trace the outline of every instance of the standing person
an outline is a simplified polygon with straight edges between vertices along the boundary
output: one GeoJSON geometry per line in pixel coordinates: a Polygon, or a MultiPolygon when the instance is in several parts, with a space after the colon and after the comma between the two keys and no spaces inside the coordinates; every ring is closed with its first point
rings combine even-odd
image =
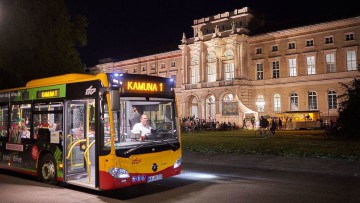
{"type": "Polygon", "coordinates": [[[140,134],[141,138],[141,141],[144,141],[146,136],[148,136],[151,132],[152,127],[148,125],[148,118],[146,114],[142,114],[140,118],[140,122],[135,124],[132,131],[140,134]]]}
{"type": "Polygon", "coordinates": [[[264,129],[268,127],[269,123],[267,119],[265,119],[262,115],[260,118],[260,128],[263,128],[264,129]]]}
{"type": "Polygon", "coordinates": [[[253,116],[252,115],[251,120],[252,127],[254,130],[255,126],[255,117],[253,116]]]}
{"type": "Polygon", "coordinates": [[[246,129],[246,119],[244,117],[243,122],[243,129],[246,129]]]}
{"type": "Polygon", "coordinates": [[[130,127],[132,128],[136,123],[140,122],[140,113],[139,113],[137,108],[135,107],[133,107],[133,111],[129,120],[130,122],[130,127]]]}
{"type": "Polygon", "coordinates": [[[281,130],[282,130],[282,118],[279,118],[278,123],[278,129],[281,130]]]}
{"type": "Polygon", "coordinates": [[[276,131],[277,126],[275,118],[272,118],[271,123],[270,130],[272,134],[275,134],[275,129],[276,131]]]}

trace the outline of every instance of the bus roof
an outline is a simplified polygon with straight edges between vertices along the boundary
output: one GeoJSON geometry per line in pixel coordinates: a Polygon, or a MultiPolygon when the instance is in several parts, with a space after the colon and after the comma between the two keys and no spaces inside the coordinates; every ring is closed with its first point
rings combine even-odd
{"type": "Polygon", "coordinates": [[[26,87],[35,87],[52,85],[70,83],[84,81],[94,80],[98,78],[97,77],[96,75],[87,74],[71,73],[69,74],[68,74],[56,76],[45,78],[30,80],[32,81],[27,82],[26,87]]]}

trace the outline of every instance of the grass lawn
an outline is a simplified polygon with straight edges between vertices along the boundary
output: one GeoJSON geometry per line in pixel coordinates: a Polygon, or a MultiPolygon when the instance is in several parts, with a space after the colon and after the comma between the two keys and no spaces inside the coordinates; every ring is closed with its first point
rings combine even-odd
{"type": "Polygon", "coordinates": [[[322,130],[314,131],[307,130],[291,131],[276,131],[276,134],[269,138],[264,138],[256,137],[253,130],[237,130],[235,131],[215,131],[195,132],[191,134],[186,133],[182,133],[182,142],[184,150],[208,153],[222,153],[235,154],[258,155],[294,156],[297,157],[307,157],[329,159],[339,159],[358,160],[360,157],[360,141],[356,140],[324,139],[322,130]]]}

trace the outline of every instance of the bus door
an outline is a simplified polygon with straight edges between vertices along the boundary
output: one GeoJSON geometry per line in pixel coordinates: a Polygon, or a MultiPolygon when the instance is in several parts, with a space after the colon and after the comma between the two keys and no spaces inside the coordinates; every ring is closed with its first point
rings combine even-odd
{"type": "Polygon", "coordinates": [[[64,173],[65,182],[90,188],[95,188],[95,165],[95,142],[94,115],[95,99],[85,99],[83,100],[70,101],[66,102],[65,129],[66,134],[64,153],[64,173]]]}

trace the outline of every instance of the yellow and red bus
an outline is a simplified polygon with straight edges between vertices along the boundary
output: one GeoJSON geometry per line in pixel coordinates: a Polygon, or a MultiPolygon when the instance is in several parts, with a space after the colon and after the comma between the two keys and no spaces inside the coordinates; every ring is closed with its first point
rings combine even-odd
{"type": "Polygon", "coordinates": [[[182,153],[174,87],[175,81],[169,78],[141,75],[113,73],[101,73],[96,75],[84,74],[69,74],[33,80],[28,82],[25,87],[4,90],[0,90],[0,168],[7,169],[36,176],[42,181],[51,184],[63,182],[97,190],[108,190],[156,181],[180,174],[182,169],[181,164],[182,153]],[[132,129],[135,122],[140,122],[139,115],[146,115],[151,129],[145,136],[132,129]]]}

